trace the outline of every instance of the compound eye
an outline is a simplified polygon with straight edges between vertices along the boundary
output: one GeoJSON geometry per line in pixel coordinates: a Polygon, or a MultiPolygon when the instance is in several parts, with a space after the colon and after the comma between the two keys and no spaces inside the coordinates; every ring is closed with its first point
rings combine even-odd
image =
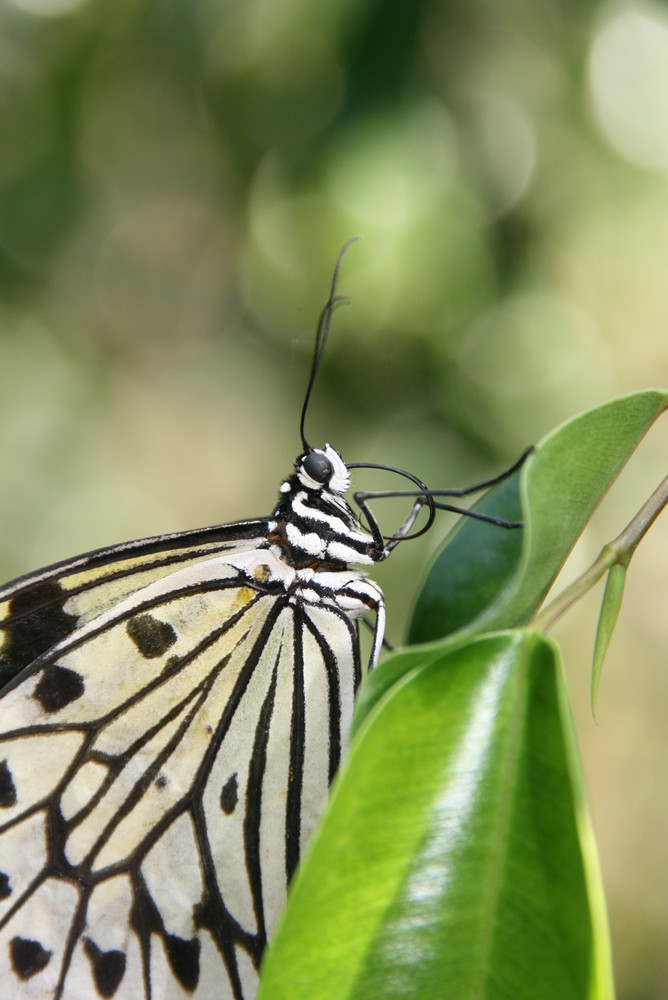
{"type": "Polygon", "coordinates": [[[328,483],[334,471],[331,463],[324,453],[317,451],[312,451],[307,454],[303,460],[302,467],[305,473],[316,482],[322,485],[328,483]]]}

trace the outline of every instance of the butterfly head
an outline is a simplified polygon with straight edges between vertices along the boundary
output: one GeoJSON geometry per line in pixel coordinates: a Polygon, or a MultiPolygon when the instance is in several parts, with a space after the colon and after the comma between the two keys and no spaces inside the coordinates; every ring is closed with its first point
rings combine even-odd
{"type": "Polygon", "coordinates": [[[317,562],[327,563],[329,567],[343,567],[350,563],[370,564],[379,560],[379,548],[377,540],[370,535],[344,497],[350,485],[350,477],[347,466],[337,451],[328,444],[321,448],[307,447],[296,460],[294,473],[281,485],[279,502],[268,523],[269,541],[280,549],[281,556],[293,565],[313,567],[317,562]]]}
{"type": "Polygon", "coordinates": [[[350,486],[350,476],[344,461],[335,449],[327,443],[323,449],[311,448],[299,457],[296,464],[296,473],[300,484],[310,490],[320,491],[325,490],[335,494],[341,495],[346,493],[350,486]]]}

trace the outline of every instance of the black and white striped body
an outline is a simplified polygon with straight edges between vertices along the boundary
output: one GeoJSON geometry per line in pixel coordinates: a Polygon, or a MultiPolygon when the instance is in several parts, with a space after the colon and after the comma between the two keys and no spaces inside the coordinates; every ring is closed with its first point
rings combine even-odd
{"type": "Polygon", "coordinates": [[[349,479],[342,458],[329,446],[300,456],[272,517],[103,550],[23,578],[0,591],[0,924],[0,981],[7,996],[51,998],[225,998],[249,1000],[255,993],[261,953],[284,904],[286,888],[326,800],[328,787],[345,751],[356,691],[362,677],[356,619],[370,610],[377,618],[371,663],[378,657],[385,622],[381,590],[348,564],[372,565],[388,553],[364,528],[343,498],[349,479]]]}
{"type": "Polygon", "coordinates": [[[332,605],[355,617],[372,610],[376,615],[375,641],[371,657],[371,666],[377,662],[384,631],[385,615],[383,596],[379,588],[359,572],[348,568],[350,563],[370,565],[383,559],[388,554],[364,529],[355,513],[343,497],[350,485],[349,475],[343,460],[330,445],[310,453],[321,457],[332,466],[331,478],[324,485],[313,479],[303,467],[309,453],[298,458],[294,475],[281,485],[281,500],[268,525],[273,551],[297,570],[298,590],[301,600],[332,605]]]}

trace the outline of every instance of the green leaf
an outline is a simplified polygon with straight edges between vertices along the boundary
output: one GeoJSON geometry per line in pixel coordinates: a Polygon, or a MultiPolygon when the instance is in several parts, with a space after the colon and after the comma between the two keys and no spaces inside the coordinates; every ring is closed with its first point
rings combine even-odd
{"type": "Polygon", "coordinates": [[[617,622],[621,606],[625,584],[627,569],[627,565],[616,563],[609,570],[602,602],[597,629],[593,659],[593,665],[591,685],[591,701],[592,711],[595,715],[596,701],[602,668],[612,635],[617,622]]]}
{"type": "Polygon", "coordinates": [[[425,667],[411,671],[376,707],[355,741],[347,767],[335,786],[330,808],[294,884],[285,916],[266,957],[258,1000],[418,1000],[441,997],[482,1000],[508,996],[516,1000],[606,998],[613,996],[607,929],[599,875],[559,662],[553,645],[534,631],[484,636],[453,650],[446,644],[425,667]]]}
{"type": "Polygon", "coordinates": [[[542,440],[521,471],[484,497],[479,510],[513,520],[524,519],[522,532],[499,529],[464,518],[446,541],[431,567],[417,601],[409,631],[410,643],[425,642],[463,630],[468,634],[527,623],[544,598],[574,544],[601,499],[654,420],[668,404],[668,393],[647,391],[616,399],[568,421],[542,440]]]}
{"type": "MultiPolygon", "coordinates": [[[[351,731],[351,736],[355,735],[374,708],[396,684],[405,680],[406,675],[417,669],[423,668],[433,661],[441,658],[443,654],[443,641],[429,645],[408,647],[398,650],[384,661],[365,678],[357,696],[351,731]]],[[[457,642],[448,643],[448,648],[456,648],[457,642]]],[[[466,642],[465,637],[461,642],[466,642]]]]}

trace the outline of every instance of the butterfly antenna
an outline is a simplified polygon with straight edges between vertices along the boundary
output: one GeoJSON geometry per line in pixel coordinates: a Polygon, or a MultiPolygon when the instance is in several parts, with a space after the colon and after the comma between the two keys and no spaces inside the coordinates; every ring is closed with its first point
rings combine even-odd
{"type": "Polygon", "coordinates": [[[314,352],[310,375],[306,391],[300,419],[300,435],[304,451],[310,451],[311,447],[306,440],[304,431],[306,414],[313,386],[325,346],[333,312],[336,306],[346,299],[342,296],[335,295],[339,272],[345,255],[350,246],[361,237],[355,235],[345,243],[338,257],[333,274],[329,296],[320,316],[317,329],[314,352]]]}

